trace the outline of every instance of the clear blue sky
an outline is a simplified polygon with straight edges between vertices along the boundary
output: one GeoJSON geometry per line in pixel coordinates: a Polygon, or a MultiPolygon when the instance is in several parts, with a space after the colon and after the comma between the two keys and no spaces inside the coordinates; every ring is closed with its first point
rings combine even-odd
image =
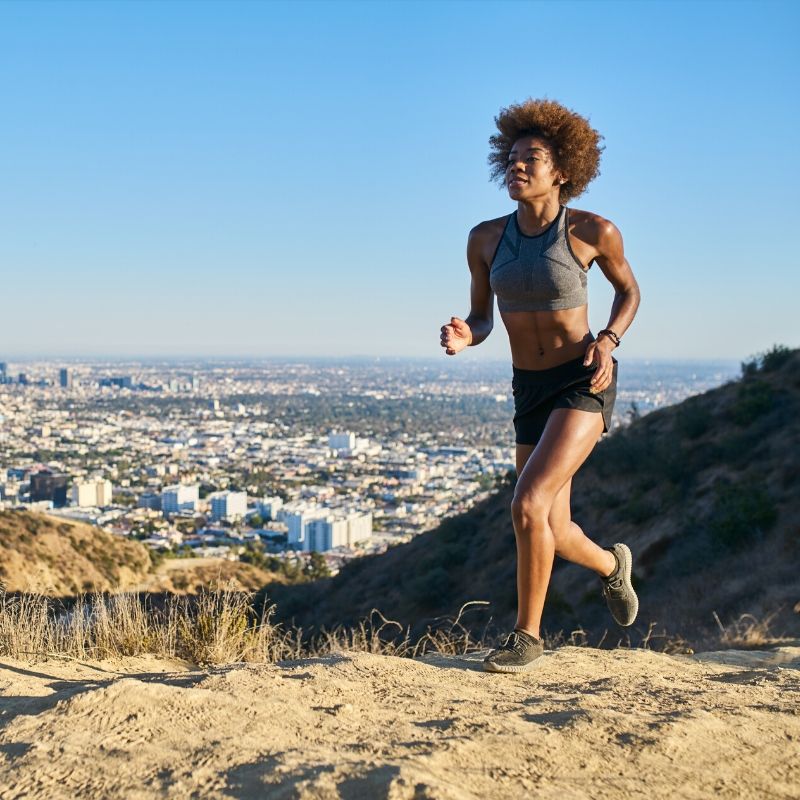
{"type": "MultiPolygon", "coordinates": [[[[598,212],[619,226],[644,299],[623,346],[627,355],[641,357],[745,357],[776,343],[800,346],[800,271],[796,254],[799,174],[798,3],[720,2],[132,3],[0,3],[0,96],[3,132],[0,141],[0,359],[34,355],[442,355],[438,329],[452,315],[468,314],[467,232],[476,223],[514,210],[507,194],[488,181],[488,143],[499,108],[532,96],[554,98],[589,118],[606,139],[600,177],[571,205],[598,212]]],[[[595,331],[606,324],[613,292],[595,267],[590,278],[590,318],[595,331]]],[[[456,358],[508,358],[507,337],[498,316],[491,338],[456,358]]]]}

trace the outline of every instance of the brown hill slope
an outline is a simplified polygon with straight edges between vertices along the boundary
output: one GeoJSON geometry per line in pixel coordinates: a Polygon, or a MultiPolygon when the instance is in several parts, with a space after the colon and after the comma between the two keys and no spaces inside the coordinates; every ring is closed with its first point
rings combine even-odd
{"type": "Polygon", "coordinates": [[[194,558],[166,559],[154,566],[146,546],[137,541],[124,539],[92,526],[28,512],[0,511],[0,581],[8,592],[37,592],[54,597],[65,598],[88,592],[125,591],[159,594],[195,594],[205,587],[226,585],[244,591],[252,591],[269,581],[286,582],[286,577],[246,563],[219,558],[194,558]]]}
{"type": "Polygon", "coordinates": [[[35,591],[57,597],[71,596],[80,592],[111,591],[139,583],[152,572],[152,563],[145,546],[138,542],[125,540],[91,526],[27,512],[5,511],[0,513],[0,580],[9,592],[20,591],[35,591]]]}
{"type": "MultiPolygon", "coordinates": [[[[584,629],[595,643],[608,630],[607,642],[614,644],[627,632],[636,641],[655,622],[654,634],[684,635],[698,645],[716,632],[715,611],[726,625],[745,612],[762,617],[776,611],[773,629],[800,635],[800,620],[792,610],[800,595],[800,351],[774,351],[748,370],[742,379],[643,417],[600,443],[574,482],[573,517],[601,545],[627,541],[635,555],[634,578],[640,598],[640,614],[633,629],[617,628],[607,613],[597,575],[557,558],[543,622],[548,631],[584,629]]],[[[455,614],[464,601],[488,600],[489,606],[471,608],[465,621],[478,632],[490,621],[501,628],[514,623],[516,605],[515,542],[508,509],[514,489],[511,483],[481,505],[384,554],[354,561],[335,577],[300,586],[266,586],[264,594],[277,605],[276,621],[293,621],[309,631],[359,621],[374,608],[418,633],[436,617],[455,614]]]]}

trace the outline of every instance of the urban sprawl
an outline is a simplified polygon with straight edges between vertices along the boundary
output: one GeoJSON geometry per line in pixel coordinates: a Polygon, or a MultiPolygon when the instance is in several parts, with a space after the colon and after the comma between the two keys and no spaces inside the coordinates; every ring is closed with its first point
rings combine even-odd
{"type": "MultiPolygon", "coordinates": [[[[436,526],[444,518],[464,511],[487,496],[514,468],[510,367],[502,364],[362,361],[72,362],[67,366],[52,361],[0,362],[0,508],[33,510],[98,526],[176,556],[220,556],[235,560],[252,547],[298,562],[320,552],[334,574],[346,559],[381,551],[436,526]]],[[[614,425],[731,378],[733,365],[681,366],[645,369],[620,392],[614,425]]]]}

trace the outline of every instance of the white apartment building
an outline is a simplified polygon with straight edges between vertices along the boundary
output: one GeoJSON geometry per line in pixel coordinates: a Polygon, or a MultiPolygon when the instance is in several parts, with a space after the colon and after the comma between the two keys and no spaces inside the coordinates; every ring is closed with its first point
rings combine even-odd
{"type": "Polygon", "coordinates": [[[162,511],[165,515],[179,513],[183,511],[192,511],[196,510],[199,499],[199,488],[197,485],[177,484],[163,489],[161,495],[161,503],[162,511]]]}
{"type": "Polygon", "coordinates": [[[331,432],[328,436],[328,445],[331,449],[338,450],[351,451],[355,448],[356,442],[356,435],[352,432],[331,432]]]}
{"type": "Polygon", "coordinates": [[[73,505],[80,507],[106,507],[112,505],[112,494],[113,488],[110,480],[93,480],[89,481],[76,482],[73,486],[71,493],[71,500],[73,505]]]}
{"type": "Polygon", "coordinates": [[[222,491],[212,494],[209,498],[210,502],[212,519],[217,520],[239,518],[245,517],[247,509],[247,496],[245,492],[222,491]]]}
{"type": "Polygon", "coordinates": [[[302,508],[284,509],[281,514],[283,520],[287,526],[287,545],[295,549],[305,549],[304,544],[306,536],[306,528],[308,523],[319,515],[314,513],[310,508],[302,508]]]}
{"type": "Polygon", "coordinates": [[[337,519],[332,516],[324,518],[318,518],[309,521],[306,527],[306,534],[302,549],[308,552],[312,551],[323,552],[330,550],[336,547],[346,545],[348,527],[346,519],[337,519]]]}
{"type": "Polygon", "coordinates": [[[356,543],[371,538],[373,530],[373,521],[372,512],[366,513],[352,513],[347,516],[348,529],[347,532],[347,547],[353,548],[356,543]]]}
{"type": "Polygon", "coordinates": [[[265,497],[258,501],[256,505],[259,513],[263,518],[271,520],[276,520],[280,511],[284,505],[283,500],[279,497],[276,496],[272,497],[265,497]]]}
{"type": "Polygon", "coordinates": [[[96,481],[97,506],[103,508],[112,505],[112,493],[113,489],[112,484],[109,480],[96,481]]]}
{"type": "Polygon", "coordinates": [[[351,548],[358,542],[369,538],[372,534],[372,513],[363,514],[354,512],[343,514],[339,511],[335,512],[321,508],[316,514],[310,513],[303,526],[303,538],[299,543],[302,550],[308,552],[312,551],[323,552],[339,547],[351,548]]]}

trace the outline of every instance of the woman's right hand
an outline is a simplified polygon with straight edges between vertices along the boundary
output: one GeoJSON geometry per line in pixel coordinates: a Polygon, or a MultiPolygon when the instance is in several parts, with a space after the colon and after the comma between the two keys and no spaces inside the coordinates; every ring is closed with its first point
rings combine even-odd
{"type": "Polygon", "coordinates": [[[454,355],[456,354],[471,344],[473,339],[471,330],[468,324],[462,319],[455,317],[451,317],[450,323],[441,327],[441,346],[446,348],[446,355],[454,355]]]}

